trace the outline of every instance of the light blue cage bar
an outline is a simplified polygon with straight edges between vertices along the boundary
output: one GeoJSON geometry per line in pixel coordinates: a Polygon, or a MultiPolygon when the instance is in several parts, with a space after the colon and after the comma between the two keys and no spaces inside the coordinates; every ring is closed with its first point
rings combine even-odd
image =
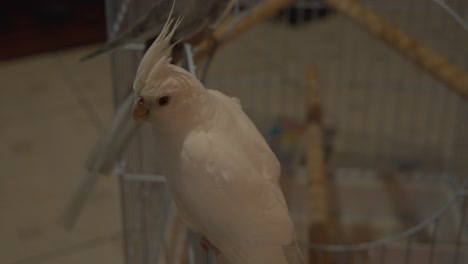
{"type": "MultiPolygon", "coordinates": [[[[311,65],[319,70],[325,127],[329,132],[326,140],[330,152],[327,161],[329,176],[335,191],[336,207],[334,211],[341,227],[334,242],[329,245],[308,244],[306,240],[298,241],[305,253],[314,252],[318,257],[315,263],[468,263],[467,177],[468,173],[468,104],[466,100],[343,16],[333,12],[328,16],[293,27],[288,22],[293,13],[285,12],[284,16],[265,21],[222,48],[216,55],[207,80],[207,87],[240,98],[245,109],[267,138],[280,118],[300,123],[305,121],[305,93],[304,70],[311,65]]],[[[200,262],[198,240],[189,236],[190,243],[185,243],[188,234],[178,221],[165,185],[152,159],[153,141],[150,127],[144,126],[137,131],[120,164],[122,169],[121,180],[123,226],[125,245],[125,263],[130,264],[181,263],[193,254],[200,262]]],[[[468,2],[464,0],[421,0],[417,1],[361,0],[360,2],[456,65],[468,72],[468,34],[462,23],[468,23],[468,2]]],[[[140,43],[117,50],[111,54],[113,86],[115,105],[119,104],[131,90],[135,73],[143,54],[140,43]]],[[[106,0],[109,38],[132,24],[148,10],[152,0],[106,0]]],[[[287,198],[297,227],[298,237],[307,238],[307,228],[302,221],[307,203],[307,176],[303,175],[303,165],[299,164],[282,177],[295,189],[287,198]]],[[[316,13],[322,2],[314,0],[295,1],[297,21],[306,20],[307,14],[303,9],[309,7],[316,13]]],[[[246,6],[258,1],[242,1],[246,6]]],[[[282,166],[291,167],[285,159],[282,166]]],[[[293,148],[298,141],[291,140],[293,148]]]]}

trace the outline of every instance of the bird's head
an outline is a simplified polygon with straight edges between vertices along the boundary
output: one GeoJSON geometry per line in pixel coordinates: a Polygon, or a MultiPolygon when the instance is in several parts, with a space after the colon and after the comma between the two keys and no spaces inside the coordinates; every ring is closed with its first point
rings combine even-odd
{"type": "Polygon", "coordinates": [[[195,76],[178,66],[171,64],[170,52],[172,47],[170,41],[175,31],[181,20],[168,19],[168,21],[160,34],[153,43],[146,53],[141,62],[137,72],[134,84],[134,90],[136,97],[133,107],[133,118],[137,121],[149,121],[154,124],[167,126],[176,122],[183,123],[187,123],[188,118],[193,118],[197,108],[203,103],[205,90],[203,86],[195,76]]]}
{"type": "Polygon", "coordinates": [[[154,121],[158,123],[165,121],[174,121],[183,117],[189,117],[196,113],[196,109],[202,106],[207,98],[204,98],[204,89],[200,82],[190,73],[179,67],[172,65],[164,58],[161,65],[155,65],[162,68],[156,70],[153,76],[138,92],[133,107],[133,118],[137,121],[154,121]]]}

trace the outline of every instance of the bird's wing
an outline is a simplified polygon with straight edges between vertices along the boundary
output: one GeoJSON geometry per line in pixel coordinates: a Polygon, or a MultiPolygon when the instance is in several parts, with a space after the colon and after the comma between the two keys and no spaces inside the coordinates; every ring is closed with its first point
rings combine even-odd
{"type": "Polygon", "coordinates": [[[216,90],[206,90],[223,105],[223,109],[226,109],[225,113],[219,113],[215,121],[217,127],[224,132],[227,130],[238,139],[237,135],[245,135],[241,138],[244,143],[243,147],[247,154],[249,154],[249,159],[254,163],[261,166],[261,175],[267,179],[275,181],[279,178],[281,169],[280,164],[275,155],[255,125],[245,113],[242,108],[241,101],[235,97],[230,97],[216,90]]]}
{"type": "Polygon", "coordinates": [[[265,168],[270,163],[275,164],[268,158],[277,159],[260,148],[256,152],[249,146],[240,146],[245,142],[226,140],[222,134],[203,131],[194,131],[186,139],[182,153],[182,175],[186,175],[186,179],[181,179],[182,188],[181,193],[185,211],[203,228],[205,235],[219,238],[256,243],[264,243],[280,245],[286,245],[291,243],[293,239],[293,227],[284,198],[275,178],[265,175],[265,168]],[[196,184],[198,190],[194,190],[196,184]]]}

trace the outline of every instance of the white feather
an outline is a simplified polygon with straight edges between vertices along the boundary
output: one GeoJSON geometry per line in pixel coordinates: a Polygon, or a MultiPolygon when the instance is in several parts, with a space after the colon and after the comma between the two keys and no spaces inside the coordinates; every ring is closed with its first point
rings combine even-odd
{"type": "MultiPolygon", "coordinates": [[[[289,216],[285,200],[277,182],[280,171],[279,162],[261,135],[236,101],[218,92],[209,90],[206,95],[210,97],[211,104],[201,107],[210,107],[215,112],[185,136],[180,154],[177,172],[167,177],[174,198],[183,218],[191,227],[205,235],[222,253],[230,263],[288,263],[283,248],[293,244],[293,224],[289,216]]],[[[173,157],[168,157],[163,163],[174,162],[173,157]]]]}
{"type": "Polygon", "coordinates": [[[149,52],[145,56],[155,56],[158,60],[144,60],[156,62],[151,69],[140,76],[146,81],[138,82],[135,92],[143,99],[149,112],[147,121],[153,125],[157,147],[157,157],[182,218],[189,226],[209,239],[220,251],[225,259],[232,264],[297,264],[301,256],[294,254],[294,229],[285,200],[278,183],[280,172],[280,164],[264,139],[253,123],[242,110],[239,100],[213,90],[206,90],[200,82],[191,74],[179,67],[169,64],[167,54],[149,52]],[[169,104],[158,105],[158,99],[163,96],[170,98],[169,104]]]}

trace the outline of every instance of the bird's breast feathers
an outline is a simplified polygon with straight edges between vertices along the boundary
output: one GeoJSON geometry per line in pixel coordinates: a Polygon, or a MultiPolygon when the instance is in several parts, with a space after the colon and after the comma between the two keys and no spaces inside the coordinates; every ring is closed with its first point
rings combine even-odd
{"type": "Polygon", "coordinates": [[[201,127],[190,132],[185,139],[181,152],[179,173],[169,182],[174,195],[179,204],[179,210],[192,221],[191,225],[201,227],[201,232],[215,234],[222,237],[242,239],[246,241],[261,241],[270,243],[287,244],[292,241],[293,226],[289,217],[285,201],[277,182],[280,168],[277,159],[271,151],[263,138],[235,101],[223,95],[215,94],[218,98],[217,104],[216,123],[206,128],[201,127]],[[232,101],[222,101],[227,98],[232,101]]]}

